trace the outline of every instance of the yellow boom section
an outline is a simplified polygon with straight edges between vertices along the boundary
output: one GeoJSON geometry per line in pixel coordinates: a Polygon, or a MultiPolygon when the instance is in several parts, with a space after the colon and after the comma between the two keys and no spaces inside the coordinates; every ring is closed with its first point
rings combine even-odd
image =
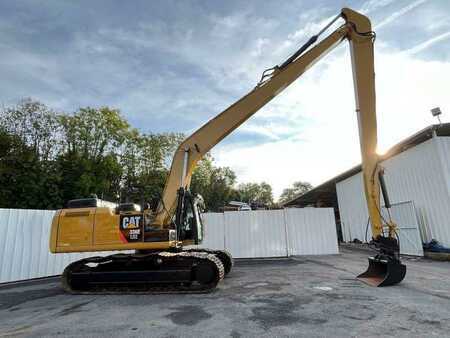
{"type": "Polygon", "coordinates": [[[351,50],[356,102],[356,109],[358,117],[365,190],[370,217],[371,217],[374,237],[381,233],[382,226],[379,213],[379,185],[376,171],[378,158],[375,151],[377,142],[374,72],[373,39],[370,22],[368,18],[350,9],[343,9],[341,15],[346,22],[327,37],[305,52],[297,58],[290,59],[279,67],[274,67],[273,72],[265,81],[259,84],[249,93],[204,125],[185,140],[176,151],[155,220],[156,225],[165,226],[169,224],[176,207],[177,191],[180,187],[189,188],[192,173],[197,163],[207,152],[297,79],[320,59],[345,39],[349,39],[351,50]]]}

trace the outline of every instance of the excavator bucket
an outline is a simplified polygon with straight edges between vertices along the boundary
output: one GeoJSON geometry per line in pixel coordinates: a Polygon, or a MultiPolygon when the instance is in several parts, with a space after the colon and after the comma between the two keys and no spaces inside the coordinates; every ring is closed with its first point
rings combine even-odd
{"type": "Polygon", "coordinates": [[[369,257],[369,266],[367,270],[363,273],[358,276],[357,275],[357,279],[371,286],[380,287],[394,285],[400,283],[404,279],[406,272],[406,266],[397,260],[388,259],[384,259],[376,257],[369,257]]]}

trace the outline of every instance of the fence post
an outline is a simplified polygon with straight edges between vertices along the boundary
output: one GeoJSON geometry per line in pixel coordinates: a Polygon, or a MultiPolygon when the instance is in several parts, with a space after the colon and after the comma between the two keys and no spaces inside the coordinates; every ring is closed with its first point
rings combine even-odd
{"type": "Polygon", "coordinates": [[[226,223],[225,212],[223,212],[222,215],[223,234],[223,238],[224,250],[227,250],[226,243],[226,223]]]}
{"type": "Polygon", "coordinates": [[[290,253],[289,238],[289,232],[287,218],[286,212],[287,214],[287,209],[283,209],[283,215],[285,234],[286,257],[290,257],[290,253]]]}

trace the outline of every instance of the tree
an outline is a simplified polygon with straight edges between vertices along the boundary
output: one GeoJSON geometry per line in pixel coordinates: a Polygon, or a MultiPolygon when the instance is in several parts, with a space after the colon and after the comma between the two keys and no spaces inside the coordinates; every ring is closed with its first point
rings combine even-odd
{"type": "Polygon", "coordinates": [[[153,134],[139,134],[137,130],[132,130],[125,143],[124,151],[121,157],[121,163],[124,171],[121,194],[128,200],[137,202],[143,200],[148,201],[161,195],[169,170],[169,166],[175,150],[184,138],[182,134],[171,133],[153,134]]]}
{"type": "Polygon", "coordinates": [[[210,194],[211,186],[211,179],[212,173],[214,169],[212,157],[208,154],[206,154],[203,159],[198,162],[196,167],[193,172],[191,180],[190,188],[193,193],[197,193],[201,195],[207,203],[207,198],[210,194]]]}
{"type": "Polygon", "coordinates": [[[61,181],[60,186],[64,200],[75,198],[87,197],[94,194],[109,200],[116,200],[119,193],[123,171],[120,161],[121,156],[120,151],[130,133],[130,128],[128,123],[120,114],[118,110],[102,107],[97,109],[88,107],[80,109],[72,115],[60,115],[59,119],[62,129],[64,151],[58,156],[57,160],[61,175],[61,181]]]}
{"type": "Polygon", "coordinates": [[[64,114],[59,116],[59,121],[62,126],[65,151],[71,153],[78,153],[90,159],[95,160],[107,153],[117,153],[130,133],[130,128],[128,122],[120,115],[120,111],[106,107],[96,108],[86,107],[88,108],[80,108],[77,112],[72,115],[66,115],[64,114]]]}
{"type": "Polygon", "coordinates": [[[0,110],[0,142],[2,149],[0,156],[0,167],[2,187],[0,187],[0,201],[4,207],[34,207],[49,208],[62,207],[65,200],[86,197],[94,194],[116,202],[118,194],[130,201],[139,202],[143,197],[147,200],[161,194],[174,151],[183,139],[183,135],[174,133],[154,134],[142,134],[136,129],[131,128],[118,110],[107,107],[95,108],[90,107],[82,108],[72,114],[56,113],[40,102],[29,99],[24,99],[14,106],[0,110]],[[7,182],[14,182],[14,186],[9,186],[7,182]]]}
{"type": "MultiPolygon", "coordinates": [[[[138,202],[150,200],[161,195],[170,167],[174,152],[185,137],[181,134],[174,133],[152,134],[143,134],[131,127],[118,110],[107,107],[94,108],[90,107],[81,108],[72,114],[61,113],[57,114],[40,102],[29,99],[24,99],[14,106],[0,110],[0,207],[11,208],[61,208],[68,199],[88,197],[94,193],[101,198],[116,202],[119,195],[122,201],[138,202]]],[[[212,157],[206,156],[199,164],[193,174],[191,188],[205,197],[207,209],[217,211],[231,200],[240,197],[234,187],[237,175],[229,168],[214,166],[212,157]]],[[[260,190],[264,191],[262,200],[271,200],[271,188],[261,183],[260,190]]]]}
{"type": "Polygon", "coordinates": [[[77,152],[68,152],[60,156],[57,161],[58,167],[61,177],[59,185],[63,201],[66,201],[70,199],[88,197],[94,193],[101,198],[112,201],[116,201],[119,193],[122,169],[115,154],[108,154],[103,156],[95,161],[77,152]]]}
{"type": "Polygon", "coordinates": [[[19,136],[10,134],[0,127],[0,207],[7,208],[31,208],[38,209],[59,207],[61,204],[61,199],[58,188],[58,173],[52,162],[48,163],[40,160],[34,148],[26,144],[19,136]]]}
{"type": "Polygon", "coordinates": [[[211,211],[219,211],[221,207],[222,207],[232,200],[234,192],[235,192],[233,187],[236,181],[236,175],[229,167],[218,167],[214,166],[212,157],[208,154],[199,162],[193,173],[191,181],[191,192],[201,194],[205,200],[206,210],[211,211]]]}
{"type": "Polygon", "coordinates": [[[313,188],[311,184],[308,182],[298,181],[293,183],[292,187],[284,189],[279,199],[279,203],[284,203],[289,201],[297,197],[302,195],[313,188]]]}
{"type": "Polygon", "coordinates": [[[56,114],[42,103],[28,99],[24,99],[14,106],[3,109],[0,113],[0,149],[0,205],[4,207],[25,208],[53,208],[61,206],[61,196],[58,188],[59,174],[54,162],[54,158],[59,150],[60,130],[56,114]]]}
{"type": "Polygon", "coordinates": [[[36,153],[40,160],[48,161],[52,159],[58,151],[58,147],[60,138],[60,128],[56,113],[42,103],[28,98],[22,100],[15,106],[7,108],[1,111],[0,116],[0,124],[6,133],[19,137],[23,142],[26,145],[36,153]]]}
{"type": "Polygon", "coordinates": [[[207,197],[208,201],[206,202],[207,210],[218,211],[222,207],[227,204],[231,199],[234,190],[233,187],[236,181],[236,176],[232,169],[228,167],[214,167],[212,172],[211,179],[210,193],[207,197]]]}
{"type": "Polygon", "coordinates": [[[240,201],[245,202],[249,204],[251,203],[255,203],[267,205],[271,205],[273,202],[273,196],[272,187],[266,182],[259,183],[261,184],[255,183],[244,183],[239,185],[237,191],[240,201]]]}

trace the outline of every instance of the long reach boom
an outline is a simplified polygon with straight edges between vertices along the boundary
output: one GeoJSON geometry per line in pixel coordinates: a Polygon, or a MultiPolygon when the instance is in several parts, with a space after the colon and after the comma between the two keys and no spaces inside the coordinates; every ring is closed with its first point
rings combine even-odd
{"type": "MultiPolygon", "coordinates": [[[[345,7],[339,15],[283,63],[265,71],[262,76],[261,80],[253,90],[208,122],[186,139],[178,148],[174,156],[170,171],[157,212],[155,225],[166,226],[170,224],[177,205],[177,193],[180,187],[188,190],[192,175],[198,161],[217,144],[291,84],[324,56],[345,40],[349,41],[351,56],[359,133],[365,194],[374,240],[382,253],[381,260],[386,260],[386,256],[395,258],[392,269],[399,269],[403,279],[406,269],[398,262],[398,243],[396,237],[397,229],[395,223],[384,220],[381,214],[379,177],[384,173],[378,165],[379,158],[376,152],[377,137],[374,60],[374,46],[375,34],[372,30],[370,21],[366,16],[345,7]],[[343,18],[346,22],[321,41],[316,43],[320,35],[339,18],[343,18]],[[385,237],[382,230],[386,225],[390,236],[385,237]]],[[[375,265],[374,260],[370,260],[371,265],[375,265]]],[[[387,194],[383,183],[383,192],[387,194]]]]}

